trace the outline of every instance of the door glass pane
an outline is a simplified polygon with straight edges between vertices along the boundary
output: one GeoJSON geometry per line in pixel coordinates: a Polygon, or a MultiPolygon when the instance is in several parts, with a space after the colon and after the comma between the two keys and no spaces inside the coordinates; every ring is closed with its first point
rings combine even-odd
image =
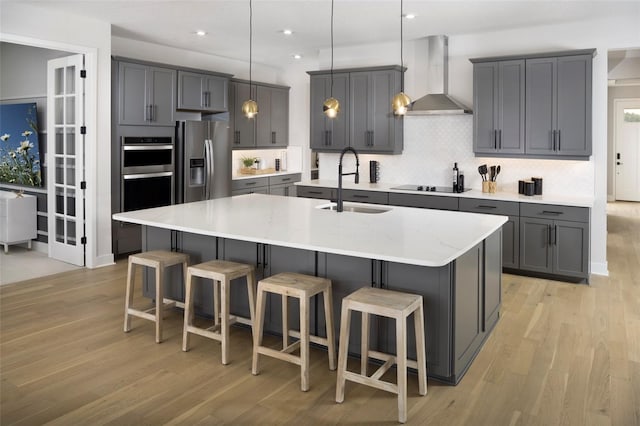
{"type": "Polygon", "coordinates": [[[64,243],[64,233],[65,235],[64,228],[64,223],[63,219],[57,217],[55,222],[56,224],[55,234],[55,238],[57,242],[64,243]]]}
{"type": "Polygon", "coordinates": [[[67,129],[66,138],[66,154],[69,155],[75,155],[75,136],[74,129],[67,129]]]}
{"type": "Polygon", "coordinates": [[[59,128],[56,128],[55,141],[55,150],[54,154],[64,154],[64,138],[63,129],[59,128]]]}
{"type": "Polygon", "coordinates": [[[66,94],[74,94],[75,92],[75,66],[71,66],[66,68],[66,94]]]}
{"type": "Polygon", "coordinates": [[[69,216],[75,217],[76,213],[75,214],[76,210],[75,211],[76,206],[75,189],[67,189],[67,209],[66,213],[68,217],[69,216]]]}
{"type": "Polygon", "coordinates": [[[625,108],[624,111],[624,121],[627,122],[640,122],[640,109],[629,109],[625,108]]]}
{"type": "Polygon", "coordinates": [[[67,97],[66,100],[66,123],[64,124],[75,124],[75,97],[67,97]]]}
{"type": "Polygon", "coordinates": [[[56,196],[56,213],[61,215],[65,215],[64,208],[64,197],[62,193],[61,194],[59,189],[58,192],[56,196]]]}
{"type": "Polygon", "coordinates": [[[64,158],[58,157],[55,160],[55,184],[59,184],[60,185],[64,184],[64,158]]]}
{"type": "Polygon", "coordinates": [[[67,158],[66,165],[66,169],[67,178],[65,183],[69,186],[74,186],[75,184],[75,159],[73,158],[67,158]]]}
{"type": "Polygon", "coordinates": [[[54,91],[55,95],[60,95],[64,93],[64,80],[63,76],[64,70],[63,68],[57,68],[56,70],[55,68],[54,85],[54,91]]]}
{"type": "Polygon", "coordinates": [[[56,98],[55,101],[55,123],[56,125],[60,125],[64,124],[64,98],[56,98]]]}
{"type": "Polygon", "coordinates": [[[71,219],[67,219],[66,223],[67,225],[67,244],[74,245],[76,245],[76,227],[75,220],[71,219]]]}

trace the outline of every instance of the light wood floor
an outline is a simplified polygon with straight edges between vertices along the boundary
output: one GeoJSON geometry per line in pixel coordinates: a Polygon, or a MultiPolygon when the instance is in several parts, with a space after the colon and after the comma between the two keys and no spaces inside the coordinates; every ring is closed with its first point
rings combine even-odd
{"type": "MultiPolygon", "coordinates": [[[[167,316],[164,343],[154,344],[152,323],[134,319],[132,332],[122,333],[126,264],[121,262],[112,267],[74,271],[0,287],[0,405],[0,424],[47,424],[63,425],[102,424],[396,424],[397,414],[394,395],[348,382],[344,404],[334,403],[336,373],[328,370],[325,352],[312,348],[311,387],[307,393],[299,391],[299,367],[262,357],[260,376],[251,376],[251,337],[247,329],[232,329],[231,365],[221,366],[219,343],[194,336],[190,353],[180,351],[182,318],[177,311],[167,316]]],[[[502,316],[496,328],[461,383],[453,388],[430,380],[427,397],[418,397],[415,375],[409,381],[409,424],[450,425],[640,425],[640,203],[618,203],[609,205],[608,231],[609,278],[594,276],[590,286],[504,275],[502,316]]]]}

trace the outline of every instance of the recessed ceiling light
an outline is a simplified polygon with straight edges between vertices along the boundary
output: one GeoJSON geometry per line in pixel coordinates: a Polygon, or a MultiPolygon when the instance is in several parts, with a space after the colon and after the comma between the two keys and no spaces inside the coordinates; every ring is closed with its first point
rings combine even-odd
{"type": "Polygon", "coordinates": [[[302,58],[302,55],[300,54],[293,54],[292,57],[297,60],[302,58]]]}
{"type": "Polygon", "coordinates": [[[202,30],[198,30],[197,32],[196,30],[196,35],[201,36],[205,36],[207,33],[206,32],[202,30]]]}
{"type": "Polygon", "coordinates": [[[407,19],[413,19],[417,16],[414,14],[406,14],[403,16],[407,19]]]}
{"type": "Polygon", "coordinates": [[[292,35],[293,33],[293,31],[289,29],[286,29],[282,30],[283,34],[286,35],[292,35]]]}

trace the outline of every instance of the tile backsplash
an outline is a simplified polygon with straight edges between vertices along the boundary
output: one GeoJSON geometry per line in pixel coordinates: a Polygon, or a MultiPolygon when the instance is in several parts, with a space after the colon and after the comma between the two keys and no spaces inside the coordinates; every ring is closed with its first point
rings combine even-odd
{"type": "MultiPolygon", "coordinates": [[[[416,116],[404,118],[404,149],[402,155],[360,155],[361,182],[369,181],[368,162],[373,159],[380,162],[379,182],[393,184],[423,184],[442,186],[451,184],[454,162],[457,162],[460,173],[465,175],[465,187],[480,190],[482,180],[477,170],[479,165],[501,165],[501,172],[497,179],[498,191],[518,192],[518,180],[539,176],[543,178],[543,194],[582,196],[594,196],[594,161],[522,159],[475,157],[473,151],[473,115],[444,115],[442,116],[416,116]]],[[[322,153],[319,156],[320,179],[336,180],[339,155],[322,153]]],[[[354,167],[353,155],[345,156],[344,167],[348,172],[354,167]]]]}

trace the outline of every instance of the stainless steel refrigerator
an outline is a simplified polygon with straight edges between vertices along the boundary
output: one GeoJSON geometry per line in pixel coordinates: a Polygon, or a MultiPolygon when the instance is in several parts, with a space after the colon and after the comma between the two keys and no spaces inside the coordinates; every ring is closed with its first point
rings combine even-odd
{"type": "Polygon", "coordinates": [[[231,190],[232,170],[231,166],[232,158],[228,134],[230,129],[227,121],[178,121],[176,127],[176,203],[183,203],[230,196],[231,190]]]}

